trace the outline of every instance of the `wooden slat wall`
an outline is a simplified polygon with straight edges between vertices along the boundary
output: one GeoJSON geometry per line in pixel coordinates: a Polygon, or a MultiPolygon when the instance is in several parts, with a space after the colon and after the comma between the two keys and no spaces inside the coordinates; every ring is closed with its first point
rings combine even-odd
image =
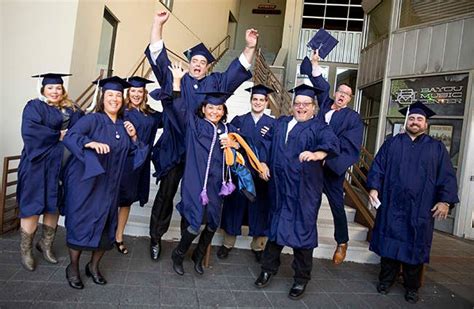
{"type": "Polygon", "coordinates": [[[357,83],[359,88],[361,88],[376,81],[383,79],[387,54],[388,46],[388,38],[384,38],[361,51],[360,59],[360,63],[357,83]]]}
{"type": "Polygon", "coordinates": [[[469,70],[474,68],[474,17],[464,19],[445,23],[419,29],[414,29],[395,33],[393,39],[393,44],[390,53],[390,63],[388,73],[389,77],[394,77],[406,75],[412,75],[463,70],[469,70]]]}

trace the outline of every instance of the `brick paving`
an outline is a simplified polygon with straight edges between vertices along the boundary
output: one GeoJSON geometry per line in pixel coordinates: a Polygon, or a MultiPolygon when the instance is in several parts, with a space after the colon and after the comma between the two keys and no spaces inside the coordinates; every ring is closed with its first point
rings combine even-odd
{"type": "Polygon", "coordinates": [[[186,258],[184,266],[187,273],[182,277],[175,274],[171,267],[170,253],[175,243],[164,241],[164,253],[159,262],[152,262],[148,256],[148,237],[126,237],[125,241],[131,253],[124,256],[113,250],[106,253],[100,267],[109,284],[97,287],[84,273],[84,267],[89,258],[88,252],[83,254],[81,262],[81,275],[85,285],[84,290],[75,290],[69,287],[65,278],[65,268],[69,262],[65,240],[65,230],[60,227],[55,245],[55,250],[59,260],[59,265],[52,265],[45,262],[36,251],[38,266],[35,272],[24,271],[19,261],[19,233],[15,232],[0,236],[0,308],[161,308],[175,307],[208,308],[224,307],[231,308],[277,308],[281,307],[308,308],[474,308],[474,243],[436,232],[433,245],[431,262],[426,268],[424,284],[420,291],[420,301],[415,305],[406,303],[403,296],[404,290],[400,284],[396,284],[386,296],[379,295],[375,288],[379,265],[347,263],[334,267],[329,260],[314,259],[313,278],[308,285],[305,296],[296,302],[286,297],[292,282],[291,255],[282,255],[282,267],[266,289],[258,289],[252,284],[261,270],[249,250],[232,249],[228,259],[222,261],[214,257],[217,247],[213,247],[210,266],[202,277],[195,274],[190,259],[186,258]]]}

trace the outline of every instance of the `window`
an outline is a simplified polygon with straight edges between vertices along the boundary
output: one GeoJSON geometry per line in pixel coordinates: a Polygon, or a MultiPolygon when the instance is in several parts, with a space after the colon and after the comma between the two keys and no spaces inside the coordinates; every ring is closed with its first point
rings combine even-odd
{"type": "Polygon", "coordinates": [[[405,27],[439,20],[441,19],[474,12],[474,1],[457,1],[435,0],[402,0],[400,19],[399,27],[405,27]]]}
{"type": "Polygon", "coordinates": [[[174,0],[160,0],[161,3],[170,11],[172,11],[173,1],[174,0]]]}
{"type": "Polygon", "coordinates": [[[359,92],[361,96],[360,107],[360,114],[364,124],[364,128],[363,145],[370,153],[374,154],[377,138],[377,132],[379,120],[380,103],[382,90],[382,82],[374,85],[364,88],[359,92]]]}
{"type": "Polygon", "coordinates": [[[362,31],[364,13],[362,9],[360,0],[304,0],[303,19],[303,23],[302,28],[306,28],[315,29],[324,28],[328,30],[357,31],[362,31]]]}
{"type": "Polygon", "coordinates": [[[375,42],[387,34],[388,34],[389,30],[391,12],[392,0],[385,0],[381,2],[381,3],[368,13],[368,36],[366,41],[368,46],[369,45],[374,42],[375,42]]]}
{"type": "Polygon", "coordinates": [[[442,75],[416,78],[392,80],[391,85],[391,93],[388,106],[387,119],[387,133],[390,133],[390,124],[399,123],[404,123],[404,117],[397,111],[401,108],[419,100],[425,104],[437,114],[429,120],[430,129],[427,133],[443,141],[447,147],[450,154],[452,163],[456,167],[458,163],[459,155],[461,144],[461,135],[468,87],[468,74],[457,74],[455,75],[442,75]],[[446,135],[443,139],[442,135],[446,135]]]}

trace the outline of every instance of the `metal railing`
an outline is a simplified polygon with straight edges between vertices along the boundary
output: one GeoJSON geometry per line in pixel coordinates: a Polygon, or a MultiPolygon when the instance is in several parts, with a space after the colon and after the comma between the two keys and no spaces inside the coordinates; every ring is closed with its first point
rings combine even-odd
{"type": "Polygon", "coordinates": [[[254,84],[263,84],[273,89],[275,92],[269,95],[270,101],[270,108],[274,116],[286,115],[290,114],[291,108],[291,102],[292,98],[283,86],[275,75],[271,70],[269,66],[266,62],[264,57],[260,49],[258,49],[255,61],[254,80],[254,84]]]}
{"type": "MultiPolygon", "coordinates": [[[[359,64],[359,55],[361,50],[362,36],[362,32],[341,31],[333,30],[327,30],[330,34],[336,38],[339,42],[333,51],[323,60],[320,62],[331,62],[342,63],[359,64]]],[[[297,55],[297,59],[302,60],[306,56],[310,56],[311,52],[306,45],[316,33],[319,29],[301,29],[300,32],[299,42],[297,55]]]]}
{"type": "Polygon", "coordinates": [[[18,179],[11,179],[12,174],[17,174],[18,170],[18,163],[15,167],[11,166],[11,162],[15,161],[19,161],[20,156],[9,156],[4,158],[3,169],[2,184],[2,188],[0,202],[0,235],[12,230],[19,228],[19,220],[18,216],[19,212],[18,205],[16,198],[16,190],[8,190],[17,185],[18,179]]]}
{"type": "Polygon", "coordinates": [[[230,35],[228,35],[222,39],[214,48],[210,49],[211,54],[213,55],[216,60],[212,63],[210,68],[209,71],[212,72],[212,71],[215,66],[223,56],[228,49],[229,49],[230,43],[230,35]]]}

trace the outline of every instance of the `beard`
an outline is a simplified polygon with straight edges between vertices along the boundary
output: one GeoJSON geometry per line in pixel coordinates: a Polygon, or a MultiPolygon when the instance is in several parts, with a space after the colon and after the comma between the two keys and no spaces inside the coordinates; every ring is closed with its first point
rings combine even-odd
{"type": "Polygon", "coordinates": [[[415,136],[423,134],[426,130],[426,129],[421,127],[417,125],[410,125],[412,126],[407,126],[407,127],[406,131],[412,135],[416,135],[415,136]]]}

